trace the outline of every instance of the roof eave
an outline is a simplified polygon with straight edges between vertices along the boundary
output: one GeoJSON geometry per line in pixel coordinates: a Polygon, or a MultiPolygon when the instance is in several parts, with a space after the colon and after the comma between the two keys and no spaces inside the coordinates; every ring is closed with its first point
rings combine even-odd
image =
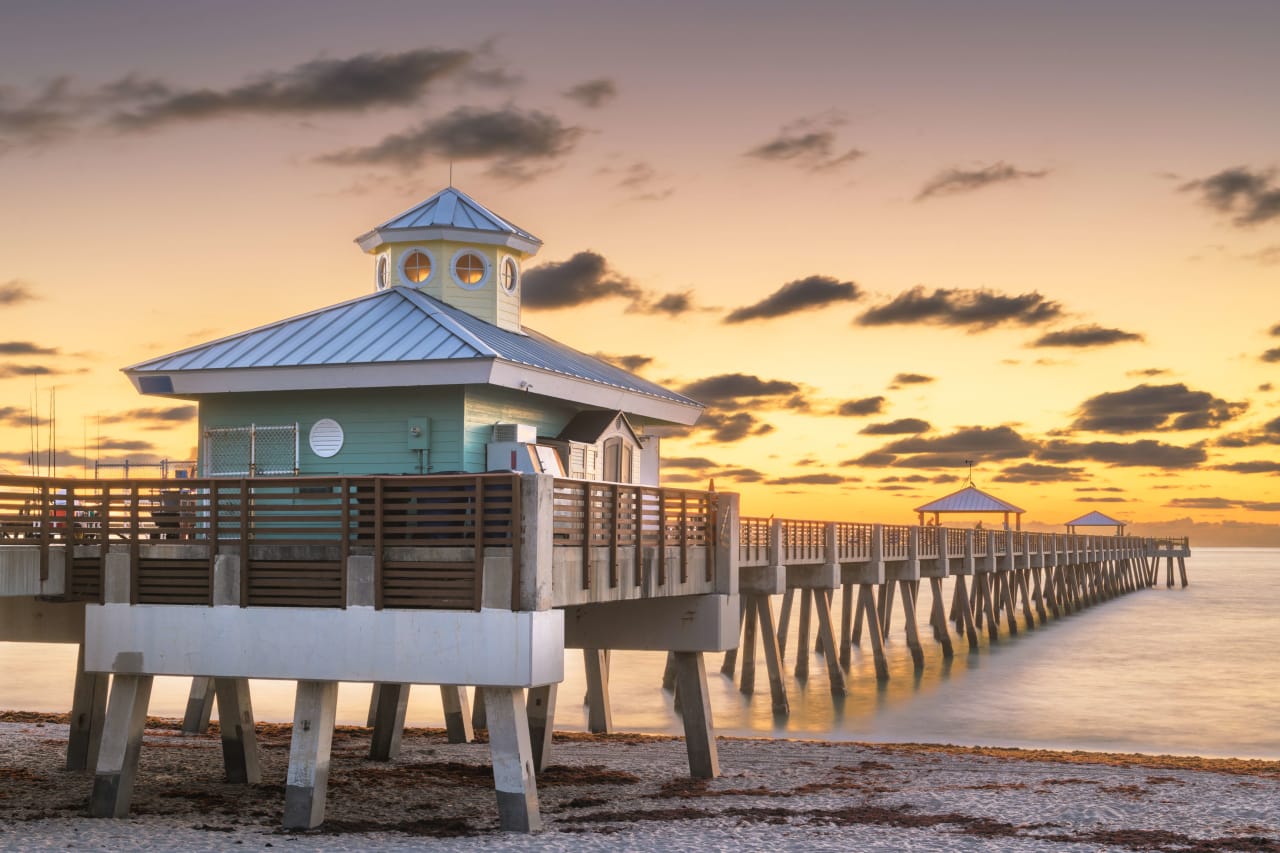
{"type": "Polygon", "coordinates": [[[380,226],[354,239],[363,252],[372,252],[386,244],[424,242],[440,240],[500,246],[516,250],[526,255],[536,255],[543,243],[536,238],[512,233],[502,233],[446,226],[439,226],[408,228],[385,228],[380,226]]]}

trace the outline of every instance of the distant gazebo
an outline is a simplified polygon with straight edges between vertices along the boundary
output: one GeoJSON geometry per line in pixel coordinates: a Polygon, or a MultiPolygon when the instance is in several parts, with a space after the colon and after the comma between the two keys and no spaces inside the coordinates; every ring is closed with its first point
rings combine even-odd
{"type": "Polygon", "coordinates": [[[1088,513],[1066,523],[1067,532],[1073,534],[1077,532],[1076,528],[1083,527],[1116,527],[1116,536],[1123,536],[1126,523],[1095,510],[1088,513]]]}
{"type": "Polygon", "coordinates": [[[940,525],[940,515],[945,513],[952,514],[958,513],[973,514],[998,513],[1003,515],[1003,527],[1009,529],[1010,514],[1015,516],[1015,529],[1021,530],[1021,516],[1025,510],[993,496],[979,489],[971,482],[962,489],[932,502],[916,508],[920,525],[924,527],[926,514],[933,514],[932,525],[940,525]]]}

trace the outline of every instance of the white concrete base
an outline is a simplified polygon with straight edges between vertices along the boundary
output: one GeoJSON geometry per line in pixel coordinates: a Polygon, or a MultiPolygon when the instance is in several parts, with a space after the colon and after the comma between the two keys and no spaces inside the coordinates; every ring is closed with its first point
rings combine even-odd
{"type": "Polygon", "coordinates": [[[66,594],[66,546],[50,546],[48,556],[48,578],[42,582],[40,578],[40,547],[36,545],[17,545],[5,544],[0,547],[0,597],[21,596],[58,596],[66,594]]]}
{"type": "Polygon", "coordinates": [[[570,607],[564,609],[564,637],[566,648],[696,651],[723,651],[737,647],[740,606],[738,595],[700,595],[671,598],[662,598],[570,607]]]}
{"type": "Polygon", "coordinates": [[[534,686],[563,680],[564,621],[561,612],[375,610],[358,606],[340,610],[303,608],[106,604],[85,607],[86,667],[91,671],[159,675],[190,675],[328,681],[534,686]]]}

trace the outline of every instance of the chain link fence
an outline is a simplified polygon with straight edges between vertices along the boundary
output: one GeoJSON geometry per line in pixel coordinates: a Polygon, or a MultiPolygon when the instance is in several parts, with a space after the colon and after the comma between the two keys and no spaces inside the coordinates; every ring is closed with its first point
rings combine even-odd
{"type": "Polygon", "coordinates": [[[297,476],[299,461],[299,426],[295,423],[283,425],[261,425],[251,424],[247,426],[210,428],[205,431],[205,477],[297,476]]]}

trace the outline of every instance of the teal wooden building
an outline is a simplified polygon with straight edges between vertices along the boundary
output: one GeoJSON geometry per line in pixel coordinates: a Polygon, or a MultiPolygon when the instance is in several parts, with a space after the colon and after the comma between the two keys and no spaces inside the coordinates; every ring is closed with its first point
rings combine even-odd
{"type": "Polygon", "coordinates": [[[703,409],[699,403],[528,329],[521,322],[522,265],[538,251],[542,242],[451,186],[357,238],[356,243],[374,260],[372,293],[124,368],[124,372],[142,394],[193,400],[199,405],[200,476],[347,475],[470,472],[512,468],[623,482],[657,483],[659,441],[647,427],[694,424],[703,409]]]}

